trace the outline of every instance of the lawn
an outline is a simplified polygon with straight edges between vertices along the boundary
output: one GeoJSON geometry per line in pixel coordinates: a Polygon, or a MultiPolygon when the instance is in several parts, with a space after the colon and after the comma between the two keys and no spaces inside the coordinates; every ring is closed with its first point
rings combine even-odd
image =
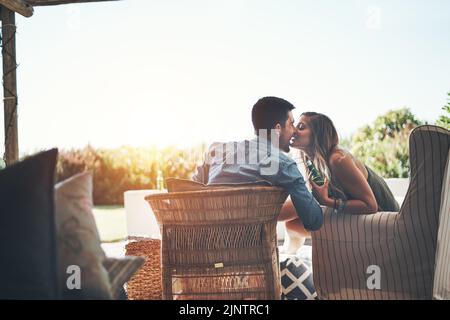
{"type": "Polygon", "coordinates": [[[94,206],[93,212],[97,226],[100,236],[102,242],[113,242],[123,240],[127,237],[126,219],[124,207],[120,206],[94,206]]]}

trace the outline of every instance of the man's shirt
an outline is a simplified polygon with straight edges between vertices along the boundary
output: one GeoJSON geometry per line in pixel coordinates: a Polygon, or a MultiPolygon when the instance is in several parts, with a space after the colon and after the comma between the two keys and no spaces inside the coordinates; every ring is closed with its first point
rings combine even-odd
{"type": "Polygon", "coordinates": [[[275,186],[279,186],[285,189],[289,194],[296,210],[306,230],[313,231],[317,230],[322,226],[323,220],[323,214],[319,205],[307,188],[304,179],[297,166],[296,162],[265,138],[257,137],[251,140],[246,140],[238,142],[220,143],[215,143],[210,146],[204,164],[198,167],[197,175],[194,175],[193,180],[207,184],[246,183],[253,183],[259,181],[265,181],[275,186]]]}

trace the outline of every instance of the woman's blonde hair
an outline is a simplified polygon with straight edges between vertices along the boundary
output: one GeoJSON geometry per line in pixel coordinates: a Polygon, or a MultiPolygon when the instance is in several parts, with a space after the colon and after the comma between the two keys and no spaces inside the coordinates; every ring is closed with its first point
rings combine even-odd
{"type": "Polygon", "coordinates": [[[306,169],[308,174],[309,174],[306,164],[307,159],[311,160],[316,168],[330,181],[329,187],[334,195],[339,198],[345,197],[344,192],[332,182],[332,174],[328,164],[331,155],[339,143],[339,138],[337,132],[333,123],[329,117],[323,114],[314,112],[305,112],[300,115],[309,119],[307,124],[310,128],[311,135],[310,142],[311,154],[309,157],[304,151],[300,151],[300,156],[306,169]]]}

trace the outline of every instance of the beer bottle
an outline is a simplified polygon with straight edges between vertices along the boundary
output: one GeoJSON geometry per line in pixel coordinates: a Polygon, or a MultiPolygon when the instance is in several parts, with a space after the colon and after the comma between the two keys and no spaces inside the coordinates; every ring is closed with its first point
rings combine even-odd
{"type": "Polygon", "coordinates": [[[323,177],[315,167],[311,160],[308,159],[306,162],[307,167],[309,171],[311,174],[311,180],[316,184],[321,187],[324,183],[324,179],[323,177]]]}
{"type": "Polygon", "coordinates": [[[157,172],[156,185],[156,189],[162,191],[160,190],[164,190],[164,180],[163,175],[161,170],[158,170],[157,172]]]}

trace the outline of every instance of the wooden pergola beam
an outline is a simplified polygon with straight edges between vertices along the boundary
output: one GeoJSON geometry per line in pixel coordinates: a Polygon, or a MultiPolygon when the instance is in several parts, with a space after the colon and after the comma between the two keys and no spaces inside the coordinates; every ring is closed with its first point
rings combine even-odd
{"type": "Polygon", "coordinates": [[[0,5],[2,5],[10,10],[18,13],[25,17],[31,17],[34,11],[33,6],[47,6],[64,4],[77,3],[99,2],[112,1],[119,1],[117,0],[0,0],[0,5]]]}
{"type": "Polygon", "coordinates": [[[0,5],[2,5],[10,10],[18,13],[25,17],[30,17],[32,16],[34,11],[32,6],[24,1],[25,0],[0,0],[0,5]]]}
{"type": "Polygon", "coordinates": [[[117,0],[25,0],[29,5],[36,6],[47,6],[64,4],[79,3],[96,2],[115,1],[119,1],[117,0]]]}

